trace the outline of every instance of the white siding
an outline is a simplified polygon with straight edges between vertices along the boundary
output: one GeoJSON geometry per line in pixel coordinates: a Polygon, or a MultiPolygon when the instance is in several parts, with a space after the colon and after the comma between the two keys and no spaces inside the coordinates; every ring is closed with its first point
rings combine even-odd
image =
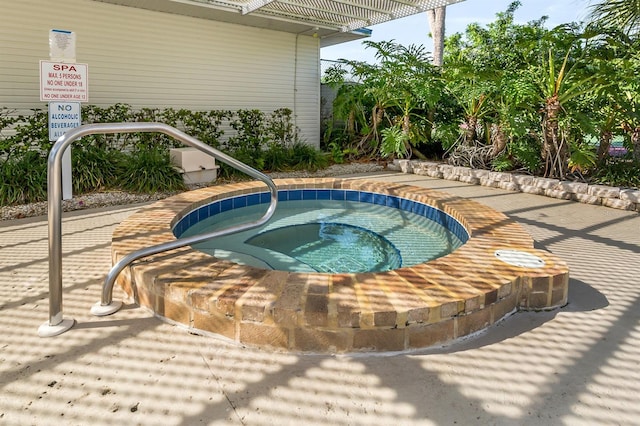
{"type": "Polygon", "coordinates": [[[76,31],[77,37],[77,62],[89,64],[89,103],[103,106],[127,102],[134,107],[160,107],[187,108],[195,110],[256,108],[267,112],[284,107],[293,109],[304,140],[317,146],[319,142],[319,46],[316,38],[287,33],[114,5],[88,0],[0,0],[0,105],[17,109],[46,108],[39,100],[38,60],[49,58],[48,35],[51,28],[76,31]]]}
{"type": "Polygon", "coordinates": [[[318,147],[320,140],[320,74],[319,39],[311,37],[304,37],[300,36],[298,42],[296,76],[296,89],[295,108],[297,112],[296,123],[299,128],[305,129],[303,137],[308,143],[318,147]]]}

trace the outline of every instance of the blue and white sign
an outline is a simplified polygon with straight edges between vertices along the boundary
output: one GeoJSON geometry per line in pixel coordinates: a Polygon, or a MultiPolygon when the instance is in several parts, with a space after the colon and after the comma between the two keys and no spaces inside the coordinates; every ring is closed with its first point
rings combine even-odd
{"type": "Polygon", "coordinates": [[[81,125],[81,104],[78,102],[49,102],[49,141],[55,141],[69,130],[81,125]]]}
{"type": "MultiPolygon", "coordinates": [[[[49,141],[55,141],[69,130],[77,127],[81,125],[81,104],[78,102],[49,102],[49,141]]],[[[62,159],[62,192],[63,200],[68,200],[72,198],[71,154],[71,147],[68,147],[64,153],[62,159]]]]}

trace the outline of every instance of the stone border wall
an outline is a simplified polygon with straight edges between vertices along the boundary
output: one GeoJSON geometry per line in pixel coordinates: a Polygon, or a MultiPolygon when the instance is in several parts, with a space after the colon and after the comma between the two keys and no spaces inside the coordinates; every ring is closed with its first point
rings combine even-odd
{"type": "Polygon", "coordinates": [[[640,190],[628,189],[583,183],[544,178],[521,174],[515,174],[504,172],[496,172],[435,162],[412,160],[395,160],[389,164],[387,169],[442,179],[460,181],[466,183],[491,187],[567,200],[571,200],[593,205],[599,205],[624,210],[640,212],[640,190]]]}

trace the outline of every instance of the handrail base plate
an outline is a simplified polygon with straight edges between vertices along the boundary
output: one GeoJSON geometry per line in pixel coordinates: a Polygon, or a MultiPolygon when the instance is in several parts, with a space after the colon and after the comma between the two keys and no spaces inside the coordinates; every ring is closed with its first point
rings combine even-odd
{"type": "Polygon", "coordinates": [[[50,325],[49,321],[42,324],[38,329],[38,335],[41,337],[51,337],[56,336],[65,332],[70,329],[74,326],[76,322],[73,318],[68,318],[62,320],[59,324],[55,325],[50,325]]]}
{"type": "Polygon", "coordinates": [[[112,314],[118,311],[122,307],[123,303],[119,301],[112,301],[111,303],[106,305],[102,305],[101,302],[98,302],[93,305],[91,309],[91,314],[95,316],[107,316],[112,314]]]}

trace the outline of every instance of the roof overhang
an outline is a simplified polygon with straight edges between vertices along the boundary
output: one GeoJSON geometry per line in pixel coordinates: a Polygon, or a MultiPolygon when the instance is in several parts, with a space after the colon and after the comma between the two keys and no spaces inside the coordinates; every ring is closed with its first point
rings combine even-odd
{"type": "Polygon", "coordinates": [[[427,10],[460,2],[465,0],[96,0],[103,2],[200,18],[255,27],[316,36],[320,38],[322,47],[368,37],[371,33],[366,27],[423,12],[427,10]]]}

